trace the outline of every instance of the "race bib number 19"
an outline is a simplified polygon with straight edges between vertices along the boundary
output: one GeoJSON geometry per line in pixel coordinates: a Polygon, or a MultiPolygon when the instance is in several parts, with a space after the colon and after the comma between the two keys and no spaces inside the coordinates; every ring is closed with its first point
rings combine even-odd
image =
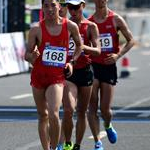
{"type": "Polygon", "coordinates": [[[105,33],[107,34],[101,34],[100,37],[101,50],[104,52],[108,51],[108,52],[113,50],[113,48],[112,37],[110,33],[105,33]]]}
{"type": "Polygon", "coordinates": [[[62,47],[49,46],[45,48],[43,52],[42,59],[43,64],[46,65],[50,66],[63,67],[65,66],[67,53],[66,48],[62,47]]]}

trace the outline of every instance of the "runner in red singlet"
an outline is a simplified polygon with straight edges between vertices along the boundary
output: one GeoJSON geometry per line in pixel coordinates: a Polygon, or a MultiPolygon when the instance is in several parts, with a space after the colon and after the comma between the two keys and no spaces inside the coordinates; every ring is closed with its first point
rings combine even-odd
{"type": "MultiPolygon", "coordinates": [[[[64,111],[63,123],[63,127],[65,135],[65,139],[66,139],[63,149],[68,150],[76,149],[80,149],[80,145],[85,131],[86,125],[86,114],[87,108],[90,98],[92,89],[93,77],[93,72],[91,66],[91,61],[90,54],[95,55],[99,55],[100,53],[100,45],[98,39],[99,32],[97,27],[96,24],[89,21],[83,16],[83,10],[85,6],[85,1],[83,0],[68,0],[66,1],[68,9],[68,10],[71,16],[70,20],[74,22],[78,25],[81,37],[83,44],[83,48],[82,46],[83,51],[81,55],[77,61],[74,65],[74,71],[72,76],[68,78],[66,78],[67,82],[66,86],[64,89],[63,105],[64,111]],[[75,109],[76,103],[76,99],[77,101],[77,113],[76,134],[76,139],[74,147],[71,141],[72,132],[73,126],[73,113],[75,109]]],[[[68,60],[69,62],[72,58],[72,54],[73,54],[76,47],[76,45],[73,39],[71,37],[69,44],[69,51],[68,56],[69,54],[68,60]]]]}
{"type": "Polygon", "coordinates": [[[100,131],[99,126],[99,118],[97,114],[98,108],[99,99],[98,94],[99,96],[99,89],[100,91],[100,105],[101,115],[104,121],[104,126],[107,133],[108,140],[112,143],[116,143],[117,139],[117,133],[113,127],[111,122],[112,118],[112,114],[111,105],[113,100],[114,92],[114,88],[116,84],[117,80],[117,74],[116,61],[122,56],[130,50],[134,44],[134,42],[132,34],[127,25],[125,21],[122,17],[111,10],[107,7],[107,4],[108,0],[94,0],[95,6],[95,10],[96,8],[94,15],[89,18],[89,20],[97,24],[100,34],[99,39],[101,46],[101,55],[97,57],[92,57],[92,64],[94,71],[94,76],[95,78],[93,84],[92,96],[91,97],[89,108],[88,118],[91,129],[92,132],[94,137],[95,143],[95,150],[103,150],[103,148],[101,140],[99,134],[100,131]],[[120,31],[122,33],[126,40],[126,44],[120,50],[119,45],[119,36],[118,32],[120,31]]]}
{"type": "MultiPolygon", "coordinates": [[[[68,8],[67,10],[67,5],[65,0],[59,0],[60,7],[59,14],[61,17],[67,18],[68,8]]],[[[59,141],[59,144],[57,146],[57,150],[63,150],[63,144],[65,140],[64,132],[62,128],[62,122],[61,124],[61,133],[59,141]]],[[[64,91],[65,93],[65,90],[64,91]]]]}
{"type": "Polygon", "coordinates": [[[65,81],[65,77],[64,70],[68,68],[68,77],[72,75],[73,70],[72,63],[66,63],[68,53],[69,45],[69,40],[70,36],[73,38],[77,46],[74,53],[72,62],[77,60],[81,53],[82,44],[77,25],[71,21],[67,19],[59,17],[59,3],[55,0],[42,0],[42,9],[44,13],[44,18],[41,22],[37,23],[37,25],[30,29],[29,34],[27,49],[25,56],[26,60],[34,66],[31,73],[31,83],[34,99],[37,107],[39,126],[38,125],[40,139],[44,150],[50,150],[51,145],[51,150],[56,148],[59,139],[60,131],[59,110],[62,102],[63,92],[65,81]]]}

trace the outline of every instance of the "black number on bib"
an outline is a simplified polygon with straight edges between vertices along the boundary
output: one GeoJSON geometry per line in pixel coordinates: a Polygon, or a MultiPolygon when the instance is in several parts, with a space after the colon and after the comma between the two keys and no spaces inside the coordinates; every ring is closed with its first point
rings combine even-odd
{"type": "Polygon", "coordinates": [[[63,53],[59,53],[58,60],[59,61],[63,61],[63,58],[64,54],[63,53]]]}
{"type": "Polygon", "coordinates": [[[46,52],[47,60],[48,60],[50,56],[50,52],[48,52],[50,51],[46,52]]]}
{"type": "Polygon", "coordinates": [[[109,39],[105,38],[107,39],[104,39],[104,42],[105,46],[109,46],[110,42],[109,43],[109,39]]]}
{"type": "Polygon", "coordinates": [[[57,58],[57,52],[53,52],[51,56],[51,58],[54,62],[57,58]]]}
{"type": "Polygon", "coordinates": [[[103,47],[103,43],[101,38],[100,40],[100,44],[102,48],[103,47]]]}
{"type": "MultiPolygon", "coordinates": [[[[53,52],[51,56],[51,59],[54,61],[58,60],[59,61],[63,61],[63,58],[64,54],[62,53],[53,52]]],[[[49,58],[49,53],[47,53],[47,58],[49,58]]]]}
{"type": "Polygon", "coordinates": [[[71,50],[75,50],[73,49],[74,47],[74,43],[75,42],[71,41],[69,43],[69,49],[71,50]]]}
{"type": "Polygon", "coordinates": [[[103,39],[100,39],[101,48],[102,47],[108,47],[110,43],[109,39],[107,38],[103,39]]]}

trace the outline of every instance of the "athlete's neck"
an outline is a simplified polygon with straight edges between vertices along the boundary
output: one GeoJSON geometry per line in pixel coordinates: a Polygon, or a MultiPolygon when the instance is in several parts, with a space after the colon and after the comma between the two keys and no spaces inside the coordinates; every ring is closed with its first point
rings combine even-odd
{"type": "Polygon", "coordinates": [[[56,17],[56,18],[51,20],[47,19],[45,19],[45,23],[48,25],[54,26],[58,24],[60,24],[60,19],[61,21],[60,17],[56,17]]]}
{"type": "Polygon", "coordinates": [[[99,20],[105,20],[107,17],[109,13],[109,8],[108,7],[105,7],[101,8],[96,8],[95,15],[94,13],[94,18],[98,19],[99,20]]]}
{"type": "Polygon", "coordinates": [[[82,17],[76,18],[71,17],[70,19],[74,22],[79,26],[84,20],[85,19],[84,16],[80,16],[82,17]]]}

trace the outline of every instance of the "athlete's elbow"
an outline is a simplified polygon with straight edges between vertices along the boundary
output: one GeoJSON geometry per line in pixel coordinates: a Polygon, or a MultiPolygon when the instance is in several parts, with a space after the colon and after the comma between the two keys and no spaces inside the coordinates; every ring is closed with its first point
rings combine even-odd
{"type": "Polygon", "coordinates": [[[132,40],[128,41],[128,43],[130,46],[131,49],[136,43],[134,39],[130,39],[132,40]]]}
{"type": "Polygon", "coordinates": [[[131,40],[131,44],[133,47],[136,43],[134,39],[131,40]]]}
{"type": "Polygon", "coordinates": [[[95,55],[98,56],[101,54],[101,50],[98,48],[96,51],[95,55]]]}
{"type": "Polygon", "coordinates": [[[92,55],[95,56],[99,56],[101,53],[102,52],[98,49],[94,51],[92,55]]]}

